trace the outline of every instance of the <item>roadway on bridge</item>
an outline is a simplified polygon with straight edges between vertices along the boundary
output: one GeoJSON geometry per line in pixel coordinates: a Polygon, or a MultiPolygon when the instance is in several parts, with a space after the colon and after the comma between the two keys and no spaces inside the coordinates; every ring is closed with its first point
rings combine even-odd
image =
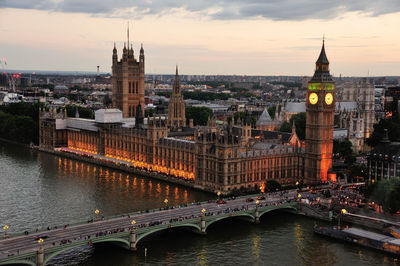
{"type": "MultiPolygon", "coordinates": [[[[169,224],[172,219],[191,219],[201,217],[203,207],[207,214],[222,212],[228,209],[231,211],[245,207],[249,209],[255,209],[256,205],[256,199],[253,195],[254,202],[246,202],[244,198],[239,198],[232,200],[227,200],[225,204],[217,204],[216,201],[209,203],[204,203],[199,205],[195,204],[184,207],[176,207],[166,210],[144,213],[128,215],[122,217],[103,220],[93,222],[70,226],[63,228],[42,231],[0,240],[0,258],[4,258],[13,254],[16,255],[38,250],[39,246],[38,242],[33,238],[36,236],[47,236],[43,244],[43,248],[57,246],[61,245],[61,241],[65,240],[73,242],[77,241],[88,240],[95,238],[97,233],[118,229],[130,230],[132,220],[136,221],[136,227],[145,226],[149,226],[149,223],[169,224]]],[[[260,200],[260,205],[271,204],[280,201],[284,198],[288,197],[293,200],[297,195],[296,191],[292,191],[281,197],[279,193],[267,194],[265,200],[260,200]]]]}

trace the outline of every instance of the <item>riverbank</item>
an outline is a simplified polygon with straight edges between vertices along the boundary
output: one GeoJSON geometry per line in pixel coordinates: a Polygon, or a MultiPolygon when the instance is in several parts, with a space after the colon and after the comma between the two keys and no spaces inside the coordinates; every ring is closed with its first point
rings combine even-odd
{"type": "Polygon", "coordinates": [[[32,146],[28,144],[18,142],[2,138],[0,138],[0,142],[2,142],[15,145],[26,148],[36,149],[39,147],[35,146],[32,146]]]}

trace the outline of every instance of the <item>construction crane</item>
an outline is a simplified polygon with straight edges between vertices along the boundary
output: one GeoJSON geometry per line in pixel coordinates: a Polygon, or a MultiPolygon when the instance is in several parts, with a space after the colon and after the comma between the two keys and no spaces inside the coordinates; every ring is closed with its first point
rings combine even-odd
{"type": "Polygon", "coordinates": [[[5,57],[4,56],[0,62],[1,66],[3,70],[3,74],[5,74],[8,81],[9,87],[9,91],[11,92],[15,92],[16,79],[20,77],[20,74],[11,74],[7,72],[7,62],[5,57]]]}

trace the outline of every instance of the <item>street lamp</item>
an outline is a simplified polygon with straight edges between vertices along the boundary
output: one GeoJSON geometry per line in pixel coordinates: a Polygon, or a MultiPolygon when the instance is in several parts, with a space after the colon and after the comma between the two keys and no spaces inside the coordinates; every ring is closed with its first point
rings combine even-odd
{"type": "Polygon", "coordinates": [[[7,238],[7,233],[6,233],[9,228],[9,226],[8,225],[4,225],[3,227],[4,233],[4,238],[7,238]]]}
{"type": "Polygon", "coordinates": [[[206,211],[206,209],[204,207],[201,211],[203,214],[204,215],[206,211]]]}
{"type": "Polygon", "coordinates": [[[219,191],[217,192],[218,200],[220,198],[221,192],[219,191]]]}
{"type": "Polygon", "coordinates": [[[42,245],[44,242],[44,241],[41,237],[38,241],[39,245],[40,245],[40,249],[42,249],[42,245]]]}
{"type": "Polygon", "coordinates": [[[255,202],[258,207],[259,201],[259,200],[255,200],[257,201],[255,202]]]}
{"type": "Polygon", "coordinates": [[[98,217],[98,215],[100,211],[99,211],[97,208],[94,212],[96,216],[96,220],[98,217]]]}
{"type": "Polygon", "coordinates": [[[136,222],[135,220],[132,220],[131,223],[133,230],[135,230],[135,226],[136,222]]]}
{"type": "Polygon", "coordinates": [[[166,209],[167,207],[167,205],[169,201],[167,200],[169,199],[165,199],[164,201],[166,209]]]}
{"type": "Polygon", "coordinates": [[[338,216],[338,229],[340,229],[340,221],[341,215],[348,213],[347,212],[347,210],[345,209],[341,209],[341,212],[338,216]]]}

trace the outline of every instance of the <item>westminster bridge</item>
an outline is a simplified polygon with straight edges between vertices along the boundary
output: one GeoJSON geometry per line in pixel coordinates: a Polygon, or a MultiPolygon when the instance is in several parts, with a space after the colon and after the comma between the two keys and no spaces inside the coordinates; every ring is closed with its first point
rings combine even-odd
{"type": "Polygon", "coordinates": [[[166,207],[161,209],[138,212],[133,214],[116,217],[110,217],[106,219],[96,219],[84,223],[80,223],[55,229],[40,231],[33,234],[26,232],[18,235],[8,236],[0,241],[0,265],[10,265],[14,264],[40,266],[47,265],[51,259],[59,255],[80,247],[102,243],[109,242],[134,251],[140,241],[154,233],[173,228],[185,228],[200,234],[206,234],[207,228],[216,222],[235,217],[254,223],[259,223],[260,217],[264,214],[276,210],[285,210],[296,213],[300,203],[296,200],[297,193],[293,192],[267,194],[265,199],[255,195],[222,201],[195,203],[183,206],[166,207]]]}

